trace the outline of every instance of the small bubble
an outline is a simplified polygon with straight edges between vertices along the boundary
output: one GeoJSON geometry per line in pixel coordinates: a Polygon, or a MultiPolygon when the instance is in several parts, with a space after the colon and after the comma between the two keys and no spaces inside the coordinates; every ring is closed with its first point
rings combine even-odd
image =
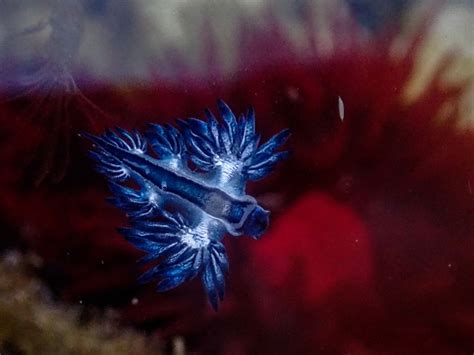
{"type": "Polygon", "coordinates": [[[344,119],[344,103],[341,97],[339,95],[338,98],[338,106],[339,116],[342,122],[344,119]]]}

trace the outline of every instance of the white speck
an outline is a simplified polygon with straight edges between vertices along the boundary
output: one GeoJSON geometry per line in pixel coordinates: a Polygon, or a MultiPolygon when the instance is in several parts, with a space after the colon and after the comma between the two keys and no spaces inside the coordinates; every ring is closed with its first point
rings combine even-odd
{"type": "Polygon", "coordinates": [[[83,300],[79,300],[79,304],[83,305],[81,304],[83,304],[83,300]]]}
{"type": "Polygon", "coordinates": [[[101,260],[101,264],[104,265],[105,264],[104,260],[101,260]]]}
{"type": "Polygon", "coordinates": [[[180,237],[181,241],[189,247],[195,249],[207,247],[210,242],[208,230],[209,224],[212,221],[209,219],[205,219],[198,225],[196,227],[187,229],[180,237]]]}
{"type": "Polygon", "coordinates": [[[150,204],[156,206],[158,203],[158,198],[159,198],[158,194],[154,191],[150,190],[149,193],[148,200],[150,204]]]}
{"type": "Polygon", "coordinates": [[[355,242],[358,243],[360,241],[357,239],[355,239],[355,242]]]}
{"type": "Polygon", "coordinates": [[[448,268],[451,268],[452,266],[452,264],[450,262],[448,265],[448,268]]]}
{"type": "Polygon", "coordinates": [[[342,122],[344,119],[344,103],[341,97],[339,95],[338,98],[338,106],[339,116],[342,122]]]}
{"type": "Polygon", "coordinates": [[[137,305],[139,301],[138,298],[134,297],[133,299],[132,297],[131,304],[133,305],[137,305]]]}
{"type": "Polygon", "coordinates": [[[132,150],[132,152],[138,155],[140,155],[144,154],[144,150],[143,150],[139,148],[136,148],[132,150]]]}
{"type": "Polygon", "coordinates": [[[175,170],[179,168],[179,164],[182,158],[180,154],[174,156],[167,161],[168,166],[173,169],[175,169],[175,170]]]}

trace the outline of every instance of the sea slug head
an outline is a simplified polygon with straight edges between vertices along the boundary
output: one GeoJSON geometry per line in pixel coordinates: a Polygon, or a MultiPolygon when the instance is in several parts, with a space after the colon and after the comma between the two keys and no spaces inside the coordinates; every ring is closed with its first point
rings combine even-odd
{"type": "Polygon", "coordinates": [[[242,228],[244,234],[248,235],[255,239],[259,239],[263,235],[267,229],[269,225],[269,218],[270,212],[257,205],[253,210],[248,216],[242,228]]]}

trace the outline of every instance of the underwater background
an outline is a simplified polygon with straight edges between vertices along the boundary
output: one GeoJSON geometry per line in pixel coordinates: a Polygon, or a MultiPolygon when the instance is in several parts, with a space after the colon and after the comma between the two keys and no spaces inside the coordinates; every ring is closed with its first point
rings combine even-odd
{"type": "Polygon", "coordinates": [[[0,353],[5,354],[472,354],[474,350],[474,7],[472,1],[254,0],[63,0],[0,0],[0,353]],[[154,284],[139,285],[137,279],[147,268],[135,261],[145,254],[126,241],[116,228],[127,226],[126,215],[106,201],[112,194],[87,155],[91,145],[80,134],[100,134],[109,127],[144,130],[147,123],[172,124],[177,118],[204,117],[204,108],[216,111],[216,101],[223,98],[237,115],[254,106],[257,129],[264,141],[287,127],[292,134],[285,146],[292,154],[262,181],[248,184],[248,193],[272,214],[268,231],[259,239],[229,237],[224,240],[229,259],[226,295],[217,312],[210,307],[198,279],[161,294],[154,284]]]}

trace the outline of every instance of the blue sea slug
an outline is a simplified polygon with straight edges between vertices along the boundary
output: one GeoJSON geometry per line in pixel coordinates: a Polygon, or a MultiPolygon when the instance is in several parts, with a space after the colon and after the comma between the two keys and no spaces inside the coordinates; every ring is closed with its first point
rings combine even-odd
{"type": "Polygon", "coordinates": [[[246,194],[245,189],[247,180],[257,180],[265,177],[288,152],[275,152],[288,138],[289,130],[283,130],[260,146],[260,137],[255,131],[255,116],[253,108],[237,119],[225,102],[219,100],[217,105],[223,120],[219,121],[210,111],[206,110],[206,121],[191,118],[177,121],[179,129],[171,125],[150,124],[145,136],[136,131],[130,132],[120,128],[107,130],[102,136],[84,135],[94,143],[90,156],[95,160],[97,170],[108,178],[113,195],[112,202],[127,213],[131,226],[120,230],[127,240],[136,247],[146,252],[143,262],[150,262],[158,259],[159,263],[141,276],[139,281],[148,282],[158,278],[157,291],[169,290],[199,275],[213,308],[217,309],[219,300],[223,301],[228,262],[222,239],[226,233],[234,236],[247,235],[257,239],[266,231],[269,223],[269,212],[262,208],[254,198],[246,194]]]}

